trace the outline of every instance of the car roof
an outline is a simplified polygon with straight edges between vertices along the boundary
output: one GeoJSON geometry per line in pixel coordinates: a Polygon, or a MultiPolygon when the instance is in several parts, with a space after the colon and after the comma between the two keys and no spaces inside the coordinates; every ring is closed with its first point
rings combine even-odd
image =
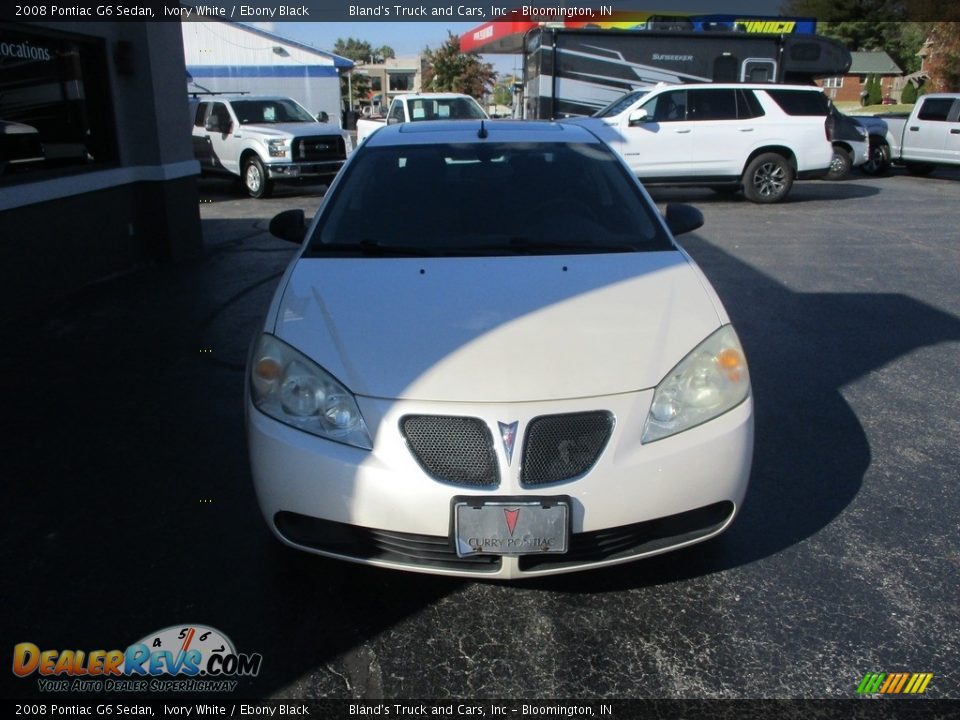
{"type": "Polygon", "coordinates": [[[600,143],[600,139],[587,128],[550,121],[512,120],[439,120],[427,122],[403,123],[385,126],[379,129],[364,142],[362,146],[383,147],[420,144],[455,144],[513,142],[600,143]],[[480,138],[481,124],[486,131],[486,138],[480,138]]]}
{"type": "Polygon", "coordinates": [[[192,95],[190,98],[191,102],[235,101],[248,100],[262,101],[266,100],[270,101],[291,100],[289,97],[276,95],[263,95],[216,93],[217,94],[199,95],[192,95]]]}
{"type": "Polygon", "coordinates": [[[442,92],[415,92],[413,93],[407,93],[396,95],[395,98],[411,99],[414,98],[436,99],[449,98],[466,98],[474,99],[470,96],[462,93],[442,92]]]}
{"type": "Polygon", "coordinates": [[[791,90],[815,92],[822,92],[823,88],[813,85],[781,84],[776,83],[684,83],[680,84],[672,84],[650,88],[650,90],[693,89],[738,89],[761,90],[791,90]]]}

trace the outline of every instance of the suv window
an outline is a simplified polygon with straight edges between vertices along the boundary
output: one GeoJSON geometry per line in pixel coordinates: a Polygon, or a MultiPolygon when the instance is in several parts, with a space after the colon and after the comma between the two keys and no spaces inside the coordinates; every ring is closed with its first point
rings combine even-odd
{"type": "Polygon", "coordinates": [[[923,100],[918,116],[918,120],[924,120],[946,122],[950,112],[953,102],[953,98],[931,98],[923,100]]]}
{"type": "Polygon", "coordinates": [[[765,113],[761,105],[754,92],[750,90],[737,90],[737,109],[738,119],[749,119],[764,116],[765,113]]]}
{"type": "Polygon", "coordinates": [[[737,120],[737,104],[734,90],[719,89],[689,90],[688,95],[690,111],[690,119],[697,121],[726,120],[737,120]]]}
{"type": "Polygon", "coordinates": [[[646,109],[648,117],[659,123],[666,122],[682,121],[686,119],[687,99],[687,90],[682,90],[661,93],[642,105],[640,109],[646,109]]]}
{"type": "Polygon", "coordinates": [[[821,91],[789,90],[778,90],[770,89],[765,91],[780,107],[787,114],[793,116],[827,116],[829,109],[829,104],[827,98],[821,91]]]}

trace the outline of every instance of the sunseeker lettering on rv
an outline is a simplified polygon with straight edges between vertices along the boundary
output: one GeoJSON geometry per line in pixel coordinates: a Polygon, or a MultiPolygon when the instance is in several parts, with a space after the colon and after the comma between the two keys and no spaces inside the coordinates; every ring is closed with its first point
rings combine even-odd
{"type": "Polygon", "coordinates": [[[666,61],[689,62],[693,61],[694,57],[690,55],[667,54],[653,53],[651,58],[655,61],[666,61]]]}

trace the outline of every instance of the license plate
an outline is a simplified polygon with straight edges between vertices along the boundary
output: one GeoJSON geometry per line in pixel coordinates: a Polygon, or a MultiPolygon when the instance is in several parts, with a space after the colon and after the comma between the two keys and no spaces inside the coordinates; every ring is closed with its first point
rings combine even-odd
{"type": "Polygon", "coordinates": [[[569,502],[565,499],[488,500],[456,498],[453,503],[454,519],[454,540],[458,556],[465,557],[483,553],[498,555],[516,555],[566,552],[569,534],[569,502]]]}

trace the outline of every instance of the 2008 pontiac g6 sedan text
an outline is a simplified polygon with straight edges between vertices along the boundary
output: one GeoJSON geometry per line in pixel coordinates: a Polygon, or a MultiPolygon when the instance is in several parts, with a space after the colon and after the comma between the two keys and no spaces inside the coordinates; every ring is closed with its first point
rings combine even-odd
{"type": "Polygon", "coordinates": [[[308,229],[299,210],[282,213],[270,224],[274,234],[303,244],[281,281],[251,352],[247,373],[247,423],[252,471],[260,507],[270,528],[285,544],[331,557],[404,570],[487,578],[535,576],[617,564],[695,543],[721,533],[735,517],[746,491],[752,458],[753,410],[747,363],[736,333],[707,279],[672,237],[702,225],[701,213],[687,205],[668,205],[665,220],[619,158],[587,128],[547,123],[462,121],[395,125],[378,130],[351,156],[308,229]]]}

